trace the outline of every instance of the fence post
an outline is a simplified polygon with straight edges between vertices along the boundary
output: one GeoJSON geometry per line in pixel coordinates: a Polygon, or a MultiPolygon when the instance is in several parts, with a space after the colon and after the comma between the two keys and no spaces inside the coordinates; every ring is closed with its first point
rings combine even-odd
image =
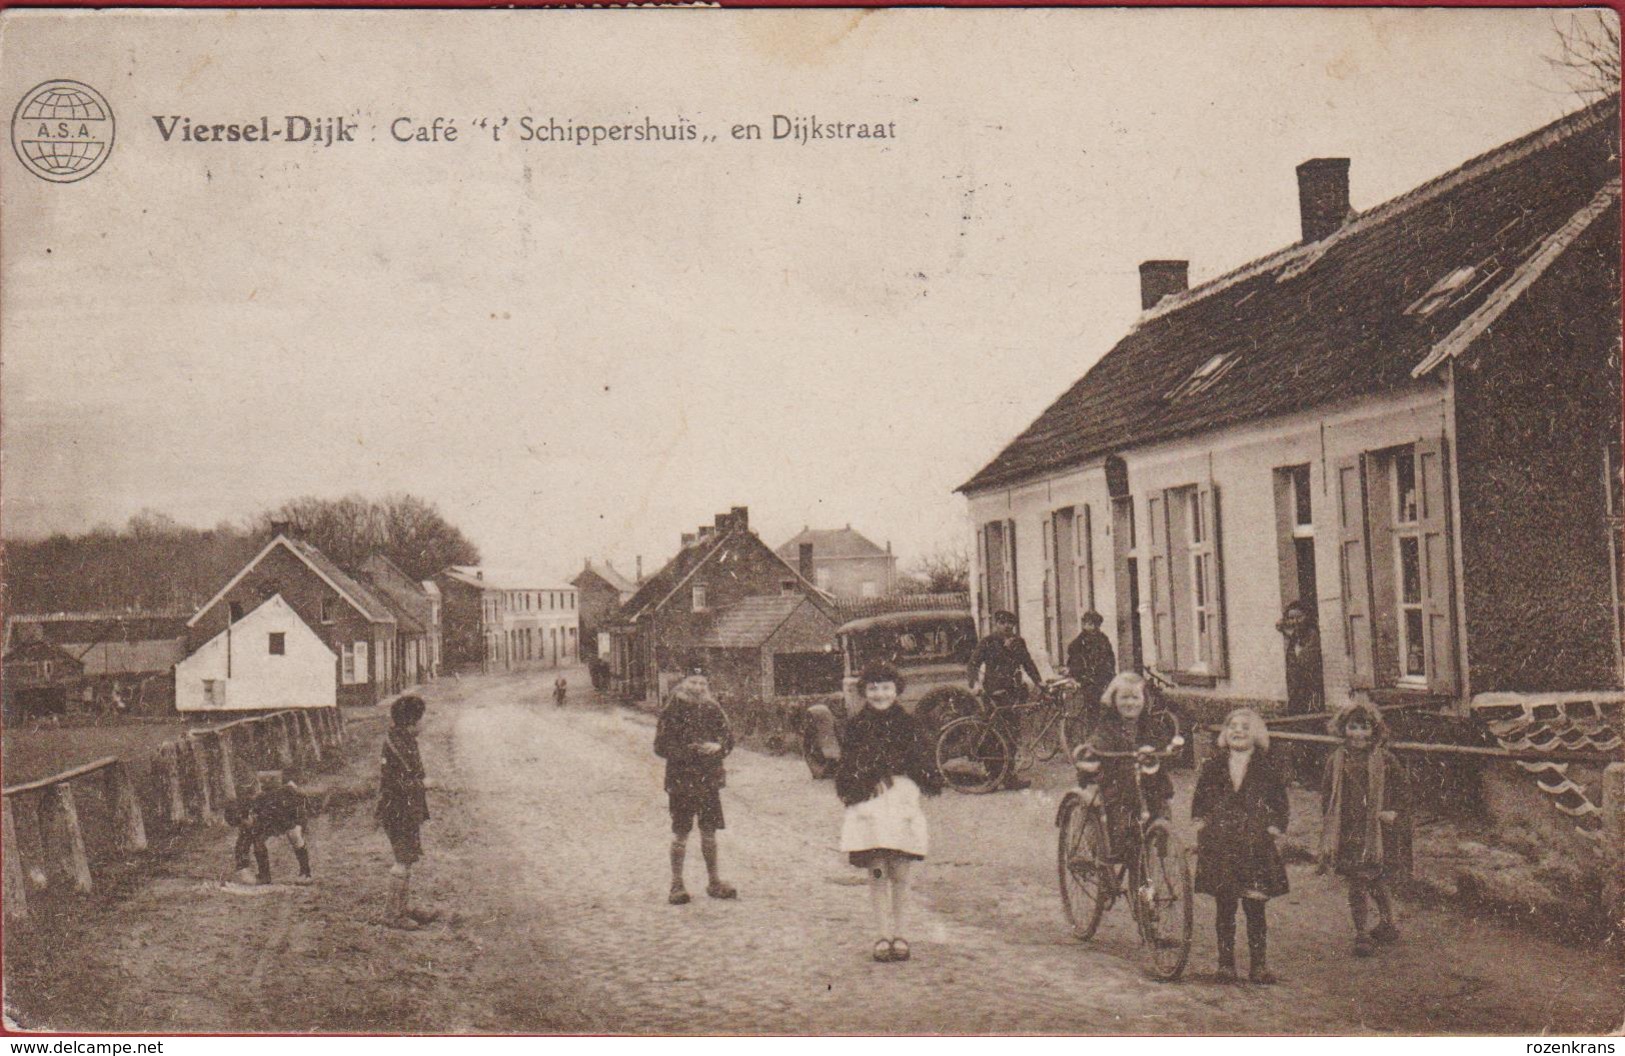
{"type": "Polygon", "coordinates": [[[320,764],[323,757],[322,749],[315,731],[315,725],[309,713],[305,711],[300,711],[296,714],[302,741],[313,765],[320,764]]]}
{"type": "Polygon", "coordinates": [[[48,786],[43,790],[39,807],[41,842],[47,856],[56,858],[61,869],[71,880],[75,889],[83,893],[89,893],[93,886],[88,858],[78,817],[72,783],[62,782],[48,786]]]}
{"type": "Polygon", "coordinates": [[[291,768],[294,764],[294,755],[287,720],[290,716],[288,712],[280,712],[270,717],[278,766],[273,768],[291,768]]]}
{"type": "Polygon", "coordinates": [[[184,825],[191,819],[182,786],[179,761],[179,742],[169,741],[160,746],[155,765],[163,787],[167,813],[167,821],[173,826],[184,825]]]}
{"type": "Polygon", "coordinates": [[[346,731],[345,718],[341,708],[335,705],[333,709],[333,721],[336,733],[336,743],[343,745],[346,740],[346,731]]]}
{"type": "Polygon", "coordinates": [[[231,737],[230,729],[222,731],[217,731],[212,734],[218,756],[223,802],[229,804],[234,804],[238,797],[231,737]]]}
{"type": "Polygon", "coordinates": [[[211,785],[211,770],[206,749],[198,739],[189,737],[186,742],[187,751],[196,780],[196,786],[198,806],[197,816],[201,824],[208,825],[216,824],[221,820],[214,809],[211,785]]]}
{"type": "Polygon", "coordinates": [[[137,852],[146,850],[148,845],[142,813],[132,780],[125,763],[121,761],[105,769],[106,799],[112,808],[114,819],[114,832],[121,849],[127,852],[137,852]]]}
{"type": "Polygon", "coordinates": [[[0,820],[0,855],[4,860],[3,890],[4,914],[7,920],[24,920],[28,917],[26,878],[18,847],[11,798],[4,798],[3,816],[0,820]]]}

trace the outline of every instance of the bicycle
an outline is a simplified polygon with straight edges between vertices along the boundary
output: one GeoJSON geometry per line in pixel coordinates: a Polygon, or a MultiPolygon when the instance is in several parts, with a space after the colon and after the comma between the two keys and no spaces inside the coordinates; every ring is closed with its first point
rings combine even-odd
{"type": "Polygon", "coordinates": [[[1039,685],[1036,701],[1015,701],[1007,690],[985,695],[982,712],[954,719],[943,726],[935,741],[936,762],[948,785],[959,793],[974,794],[989,792],[1003,784],[1007,777],[1031,768],[1036,762],[1053,760],[1064,751],[1070,753],[1079,728],[1069,692],[1078,686],[1075,680],[1060,677],[1039,685]],[[1008,726],[1019,732],[1014,745],[999,722],[1001,712],[1008,716],[1008,726]],[[1037,724],[1032,735],[1020,734],[1024,725],[1037,724]]]}
{"type": "Polygon", "coordinates": [[[1159,751],[1144,747],[1132,752],[1098,751],[1086,743],[1073,754],[1080,781],[1064,798],[1057,812],[1058,839],[1057,862],[1063,909],[1075,938],[1085,942],[1094,935],[1106,910],[1120,897],[1128,898],[1151,976],[1162,981],[1178,980],[1188,961],[1192,941],[1193,891],[1188,854],[1165,819],[1153,818],[1146,804],[1142,779],[1155,774],[1164,761],[1179,754],[1185,743],[1174,715],[1164,712],[1174,727],[1167,748],[1159,751]],[[1101,759],[1134,758],[1139,824],[1135,827],[1136,845],[1114,856],[1103,794],[1092,778],[1101,759]]]}

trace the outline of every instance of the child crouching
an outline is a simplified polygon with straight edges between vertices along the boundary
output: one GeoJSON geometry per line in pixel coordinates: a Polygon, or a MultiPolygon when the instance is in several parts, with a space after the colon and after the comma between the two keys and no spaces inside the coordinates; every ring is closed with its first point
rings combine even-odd
{"type": "Polygon", "coordinates": [[[877,962],[906,961],[911,957],[910,945],[900,934],[909,893],[913,863],[926,857],[929,833],[920,803],[921,795],[938,795],[944,786],[917,719],[896,703],[905,681],[892,666],[878,662],[865,668],[858,683],[866,705],[847,724],[841,743],[841,758],[835,776],[835,788],[846,808],[840,836],[840,849],[848,853],[851,864],[869,871],[871,904],[877,936],[872,955],[877,962]]]}
{"type": "Polygon", "coordinates": [[[269,884],[272,880],[267,842],[270,837],[285,836],[298,862],[298,882],[309,883],[312,878],[309,853],[305,837],[305,807],[303,794],[292,781],[284,781],[281,771],[258,771],[255,789],[248,799],[237,806],[235,815],[229,819],[239,828],[234,851],[234,864],[237,882],[245,884],[269,884]],[[249,873],[250,851],[257,871],[249,873]]]}
{"type": "Polygon", "coordinates": [[[1388,881],[1409,871],[1410,837],[1408,822],[1409,790],[1406,769],[1385,746],[1389,730],[1378,709],[1362,701],[1346,706],[1330,723],[1331,732],[1343,741],[1328,760],[1322,786],[1323,818],[1321,868],[1330,867],[1347,880],[1349,905],[1355,932],[1354,955],[1371,956],[1374,943],[1386,944],[1398,941],[1388,881]],[[1377,905],[1379,925],[1368,933],[1367,896],[1377,905]]]}
{"type": "Polygon", "coordinates": [[[1260,715],[1248,707],[1231,711],[1220,734],[1221,752],[1203,763],[1192,800],[1192,816],[1199,836],[1195,891],[1215,897],[1219,980],[1235,981],[1235,916],[1239,901],[1245,912],[1249,952],[1249,980],[1262,985],[1277,982],[1266,961],[1267,931],[1265,908],[1268,899],[1288,893],[1288,880],[1277,843],[1285,833],[1288,817],[1288,799],[1284,782],[1268,757],[1268,731],[1260,715]]]}

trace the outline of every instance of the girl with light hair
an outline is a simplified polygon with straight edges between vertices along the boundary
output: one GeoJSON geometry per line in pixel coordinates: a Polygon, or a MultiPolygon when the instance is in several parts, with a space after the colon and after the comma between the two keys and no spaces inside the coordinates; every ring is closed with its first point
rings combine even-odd
{"type": "Polygon", "coordinates": [[[1288,882],[1279,846],[1287,827],[1288,802],[1285,784],[1268,757],[1269,729],[1258,712],[1245,706],[1231,711],[1219,733],[1220,752],[1203,762],[1192,800],[1192,817],[1199,836],[1195,891],[1215,897],[1219,980],[1235,981],[1235,915],[1239,904],[1245,911],[1249,952],[1249,980],[1260,985],[1277,982],[1267,965],[1266,902],[1288,892],[1288,882]]]}

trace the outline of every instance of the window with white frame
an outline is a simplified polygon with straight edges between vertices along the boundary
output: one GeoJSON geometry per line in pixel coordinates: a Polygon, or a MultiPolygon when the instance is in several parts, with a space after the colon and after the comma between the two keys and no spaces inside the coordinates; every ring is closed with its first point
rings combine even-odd
{"type": "Polygon", "coordinates": [[[1158,667],[1168,673],[1189,675],[1195,683],[1206,684],[1227,674],[1218,493],[1216,484],[1187,485],[1154,493],[1147,498],[1150,557],[1148,573],[1151,596],[1152,627],[1158,667]]]}
{"type": "Polygon", "coordinates": [[[371,676],[369,660],[369,643],[365,641],[358,641],[354,643],[355,666],[355,683],[364,684],[371,682],[371,676]]]}
{"type": "Polygon", "coordinates": [[[356,683],[355,670],[355,651],[352,643],[344,643],[341,647],[341,685],[352,685],[356,683]]]}

